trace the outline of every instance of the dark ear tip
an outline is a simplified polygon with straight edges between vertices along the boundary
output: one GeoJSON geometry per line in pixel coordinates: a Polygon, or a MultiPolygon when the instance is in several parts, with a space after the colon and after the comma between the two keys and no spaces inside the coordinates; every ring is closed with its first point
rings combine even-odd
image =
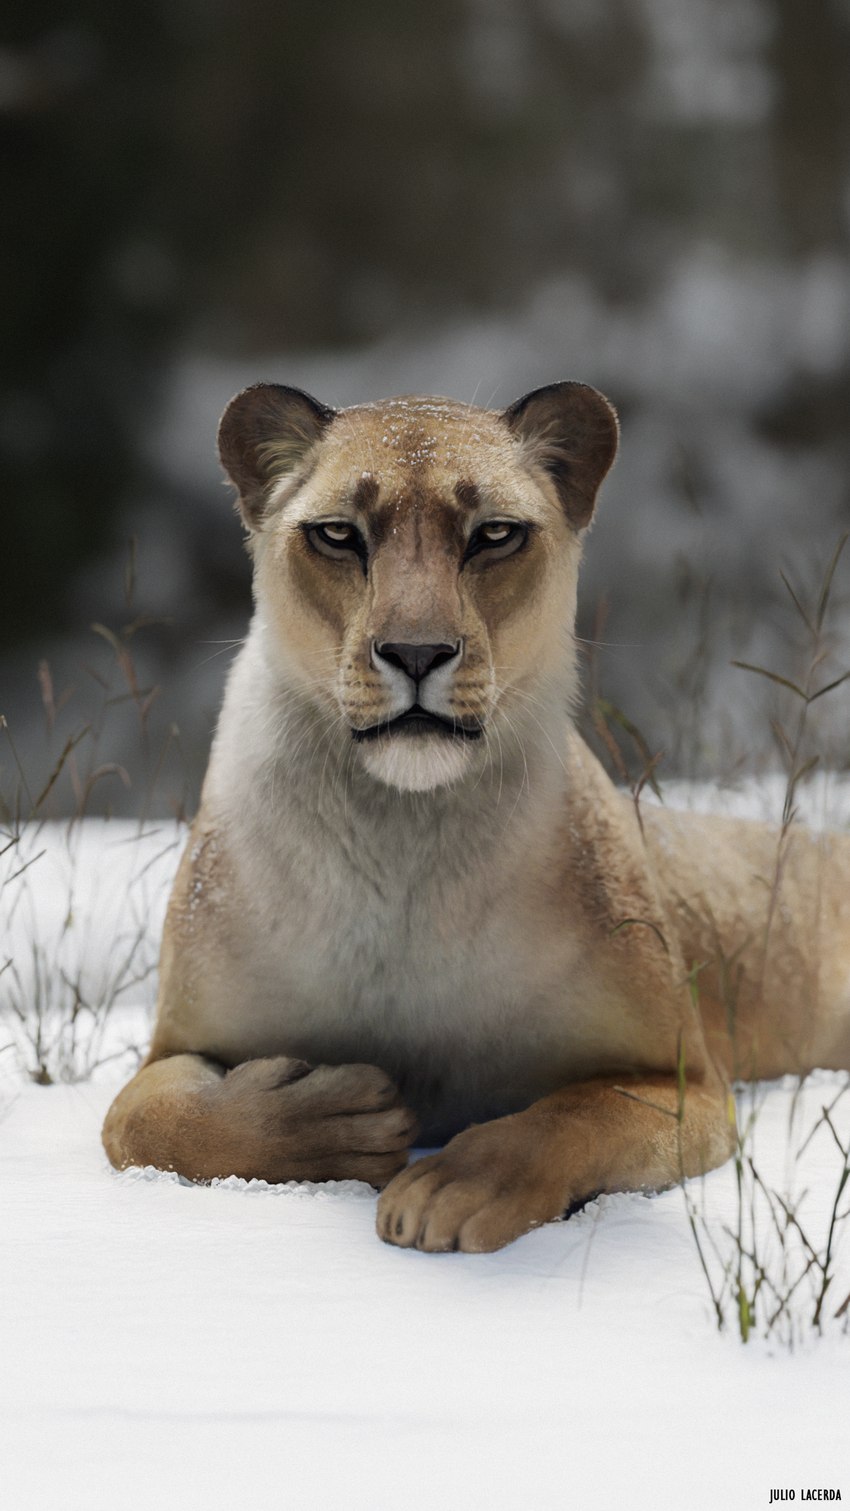
{"type": "Polygon", "coordinates": [[[305,451],[319,439],[336,412],[301,389],[259,381],[243,389],[230,400],[220,419],[217,432],[218,455],[223,469],[238,491],[240,509],[250,528],[254,526],[263,509],[265,494],[271,479],[267,450],[279,444],[293,466],[305,451]]]}
{"type": "Polygon", "coordinates": [[[236,425],[242,425],[246,419],[273,418],[280,415],[289,407],[302,407],[310,413],[319,427],[324,427],[335,417],[336,411],[305,391],[295,387],[262,381],[258,381],[240,390],[228,401],[218,423],[217,436],[220,452],[222,443],[230,438],[236,425]]]}
{"type": "Polygon", "coordinates": [[[617,453],[619,428],[616,412],[605,396],[591,385],[576,381],[566,380],[542,386],[521,397],[503,413],[502,418],[510,429],[529,445],[531,458],[550,476],[572,525],[577,529],[584,528],[592,517],[597,492],[617,453]]]}
{"type": "Polygon", "coordinates": [[[519,419],[528,408],[550,402],[563,406],[565,401],[589,414],[591,410],[603,423],[607,422],[615,435],[619,436],[619,420],[614,406],[604,394],[592,385],[576,380],[560,380],[540,387],[524,394],[505,410],[503,418],[510,423],[519,419]]]}
{"type": "Polygon", "coordinates": [[[538,433],[548,425],[563,425],[566,431],[594,450],[607,471],[617,454],[620,430],[618,417],[613,405],[602,392],[589,384],[575,380],[563,380],[540,387],[522,396],[503,412],[502,418],[511,429],[528,435],[538,433]]]}
{"type": "Polygon", "coordinates": [[[216,437],[219,456],[223,462],[232,439],[237,422],[244,413],[253,406],[254,400],[258,393],[266,387],[264,383],[258,382],[242,389],[229,399],[219,419],[216,432],[216,437]]]}

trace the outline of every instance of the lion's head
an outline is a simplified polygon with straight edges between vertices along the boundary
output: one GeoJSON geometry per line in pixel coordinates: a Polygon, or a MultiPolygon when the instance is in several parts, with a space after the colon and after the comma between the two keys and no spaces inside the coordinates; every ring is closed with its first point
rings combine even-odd
{"type": "Polygon", "coordinates": [[[457,780],[481,767],[494,740],[511,744],[556,700],[562,707],[575,690],[573,629],[581,531],[590,523],[598,487],[616,456],[617,420],[606,398],[589,386],[565,381],[536,390],[500,413],[437,398],[399,398],[334,412],[297,389],[261,383],[238,394],[227,407],[219,429],[220,455],[252,538],[257,603],[282,679],[337,723],[337,737],[352,743],[371,776],[405,791],[423,791],[457,780]]]}

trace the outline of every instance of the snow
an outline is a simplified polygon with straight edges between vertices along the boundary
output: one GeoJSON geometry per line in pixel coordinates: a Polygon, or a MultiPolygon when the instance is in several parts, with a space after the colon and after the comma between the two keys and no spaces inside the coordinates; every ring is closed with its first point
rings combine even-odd
{"type": "MultiPolygon", "coordinates": [[[[0,1054],[0,1505],[14,1511],[101,1511],[300,1508],[468,1507],[701,1508],[767,1506],[773,1488],[832,1487],[850,1500],[850,1458],[846,1445],[848,1330],[831,1319],[820,1338],[800,1324],[791,1349],[775,1334],[740,1345],[733,1328],[718,1334],[681,1192],[602,1197],[568,1221],[537,1230],[498,1254],[430,1256],[382,1245],[374,1234],[374,1192],[359,1183],[272,1186],[233,1179],[202,1188],[154,1170],[112,1173],[98,1142],[103,1113],[145,1041],[153,983],[150,967],[181,834],[171,825],[141,833],[115,822],[77,826],[30,830],[0,861],[9,876],[42,848],[47,852],[0,892],[6,950],[15,958],[19,1007],[36,980],[32,944],[81,991],[89,1006],[77,1014],[76,1067],[95,1074],[74,1084],[36,1085],[18,1069],[33,1022],[12,1021],[7,970],[0,1047],[12,1032],[19,1051],[0,1054]],[[115,980],[134,940],[133,964],[115,980]]],[[[823,1125],[796,1162],[791,1157],[846,1079],[819,1072],[797,1097],[791,1081],[742,1092],[742,1115],[755,1103],[757,1165],[771,1186],[794,1194],[804,1226],[822,1245],[841,1161],[823,1125]]],[[[736,1218],[734,1169],[728,1167],[687,1188],[716,1235],[736,1218]]],[[[850,1252],[840,1246],[828,1314],[850,1292],[850,1252]]],[[[850,1139],[850,1095],[839,1098],[831,1115],[840,1138],[850,1139]]],[[[720,802],[717,793],[679,791],[676,801],[720,802]]],[[[53,970],[50,1018],[65,1012],[53,970]]],[[[53,1047],[52,1071],[69,1074],[74,1066],[53,1047]]],[[[754,811],[756,792],[734,799],[754,811]]]]}

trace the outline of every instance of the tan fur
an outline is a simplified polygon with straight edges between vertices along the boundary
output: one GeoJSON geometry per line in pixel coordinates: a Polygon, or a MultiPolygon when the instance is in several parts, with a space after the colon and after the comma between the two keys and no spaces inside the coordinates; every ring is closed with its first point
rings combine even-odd
{"type": "Polygon", "coordinates": [[[196,822],[174,886],[164,937],[157,1025],[148,1061],[108,1112],[103,1141],[115,1166],[152,1163],[200,1180],[233,1173],[275,1180],[356,1176],[382,1187],[377,1230],[386,1241],[431,1250],[496,1248],[597,1191],[656,1188],[722,1163],[735,1136],[727,1078],[850,1065],[850,838],[791,831],[783,841],[764,826],[643,809],[642,824],[573,731],[569,711],[575,692],[573,628],[581,534],[617,442],[613,411],[593,389],[565,383],[528,396],[502,415],[438,399],[395,400],[334,414],[294,391],[261,385],[236,398],[223,419],[219,445],[251,533],[257,608],[250,636],[231,675],[196,822]],[[443,660],[418,683],[377,649],[388,644],[444,646],[443,660]],[[480,737],[420,726],[353,738],[400,715],[414,703],[480,737]],[[466,553],[480,524],[501,519],[528,527],[526,543],[466,553]],[[316,525],[356,525],[364,548],[342,556],[316,525]],[[417,1133],[445,1149],[405,1169],[407,1148],[417,1133]]]}

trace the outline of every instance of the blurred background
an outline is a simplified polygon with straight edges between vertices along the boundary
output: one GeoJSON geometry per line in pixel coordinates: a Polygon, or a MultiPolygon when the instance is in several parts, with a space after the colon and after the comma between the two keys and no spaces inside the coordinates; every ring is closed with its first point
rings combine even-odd
{"type": "MultiPolygon", "coordinates": [[[[586,726],[610,759],[614,740],[631,774],[661,749],[663,773],[730,775],[766,757],[789,690],[729,664],[736,657],[798,680],[811,668],[810,634],[779,575],[784,571],[808,615],[850,511],[850,0],[384,0],[153,0],[125,7],[101,0],[7,4],[0,48],[2,243],[0,630],[0,788],[8,809],[48,798],[57,811],[193,810],[225,674],[250,612],[249,564],[213,452],[217,417],[235,389],[260,377],[299,385],[333,406],[421,390],[500,407],[533,386],[572,376],[602,387],[620,410],[624,443],[586,551],[580,627],[585,646],[586,726]]],[[[820,685],[850,666],[850,548],[835,572],[820,685]]],[[[830,762],[850,763],[850,683],[823,700],[830,762]]]]}

